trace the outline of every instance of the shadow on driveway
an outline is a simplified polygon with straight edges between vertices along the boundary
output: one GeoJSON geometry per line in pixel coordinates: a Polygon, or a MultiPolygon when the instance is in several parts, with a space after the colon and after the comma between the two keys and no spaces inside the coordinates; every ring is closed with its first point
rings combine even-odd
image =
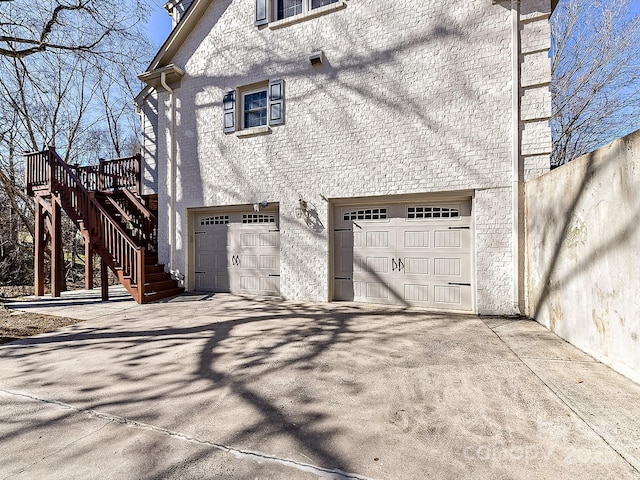
{"type": "MultiPolygon", "coordinates": [[[[226,478],[306,478],[312,465],[311,478],[357,478],[339,472],[355,472],[363,478],[491,478],[502,477],[527,478],[532,469],[544,472],[544,477],[573,478],[576,464],[571,455],[598,452],[600,461],[588,463],[582,478],[598,478],[615,472],[618,478],[633,478],[633,469],[561,401],[484,322],[471,315],[434,314],[418,310],[345,304],[301,304],[268,299],[254,300],[228,295],[217,295],[207,298],[126,308],[49,335],[22,340],[0,348],[0,388],[6,393],[2,405],[14,420],[2,423],[0,446],[6,454],[0,478],[24,469],[21,447],[41,448],[47,460],[24,471],[31,477],[52,460],[68,469],[102,449],[120,451],[120,463],[99,456],[94,467],[146,478],[197,477],[204,465],[226,478]],[[90,429],[87,443],[58,451],[35,436],[44,432],[67,431],[60,426],[83,414],[100,433],[90,429]],[[125,453],[122,447],[142,431],[155,434],[139,442],[144,455],[135,455],[136,447],[125,453]],[[40,413],[25,417],[24,409],[40,409],[54,404],[65,414],[61,418],[40,413]],[[8,400],[24,392],[20,405],[27,399],[37,404],[17,407],[8,400]],[[271,463],[289,473],[266,473],[271,463]],[[219,467],[241,462],[226,475],[219,467]],[[198,451],[180,451],[185,441],[198,451]],[[242,457],[238,452],[253,452],[257,457],[242,457]],[[118,429],[119,424],[135,428],[118,429]]],[[[78,435],[78,426],[68,429],[78,435]]]]}

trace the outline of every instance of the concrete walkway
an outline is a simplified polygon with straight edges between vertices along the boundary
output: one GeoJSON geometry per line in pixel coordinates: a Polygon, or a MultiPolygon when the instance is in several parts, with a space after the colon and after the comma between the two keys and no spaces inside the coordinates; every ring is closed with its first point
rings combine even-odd
{"type": "Polygon", "coordinates": [[[41,298],[14,306],[21,309],[88,319],[53,333],[0,346],[0,479],[75,478],[152,479],[183,478],[208,479],[455,479],[466,478],[615,479],[640,478],[640,386],[620,376],[531,321],[429,313],[423,311],[339,303],[317,304],[248,299],[230,295],[193,295],[140,307],[116,289],[113,301],[102,303],[83,292],[58,299],[41,298]]]}

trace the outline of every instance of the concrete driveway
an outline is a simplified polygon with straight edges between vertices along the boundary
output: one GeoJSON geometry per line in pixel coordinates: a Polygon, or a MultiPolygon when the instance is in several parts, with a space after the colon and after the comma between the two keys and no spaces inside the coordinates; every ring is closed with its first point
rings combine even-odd
{"type": "Polygon", "coordinates": [[[470,478],[613,479],[640,478],[640,386],[625,379],[531,321],[431,313],[415,310],[348,304],[317,304],[248,299],[231,295],[189,296],[140,307],[121,294],[105,304],[78,295],[56,300],[44,298],[21,304],[19,308],[89,319],[74,326],[0,347],[0,479],[75,478],[152,479],[183,478],[220,479],[385,479],[470,478]]]}

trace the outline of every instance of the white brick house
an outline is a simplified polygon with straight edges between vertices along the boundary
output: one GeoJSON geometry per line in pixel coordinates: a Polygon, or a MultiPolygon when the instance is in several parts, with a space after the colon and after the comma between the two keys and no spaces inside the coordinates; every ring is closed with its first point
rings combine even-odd
{"type": "Polygon", "coordinates": [[[547,121],[550,113],[549,19],[552,0],[422,0],[195,0],[190,4],[173,1],[175,28],[141,79],[149,85],[137,98],[143,118],[146,192],[158,194],[160,260],[191,289],[254,294],[274,294],[296,300],[347,300],[422,306],[434,309],[506,314],[517,312],[523,303],[522,182],[548,170],[551,139],[547,121]]]}

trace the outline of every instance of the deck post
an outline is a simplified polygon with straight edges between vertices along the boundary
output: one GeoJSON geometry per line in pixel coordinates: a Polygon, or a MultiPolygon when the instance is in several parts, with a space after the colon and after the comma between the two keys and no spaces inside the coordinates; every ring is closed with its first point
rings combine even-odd
{"type": "Polygon", "coordinates": [[[145,274],[145,250],[146,249],[142,248],[136,252],[137,257],[136,261],[137,265],[138,298],[138,303],[143,304],[145,297],[145,281],[146,283],[145,274]]]}
{"type": "Polygon", "coordinates": [[[85,237],[85,289],[90,290],[94,288],[93,279],[93,272],[94,268],[93,257],[93,250],[91,247],[89,239],[85,237]]]}
{"type": "Polygon", "coordinates": [[[41,197],[36,197],[35,202],[35,214],[34,245],[34,293],[36,296],[40,296],[44,295],[44,256],[46,244],[45,237],[45,224],[44,219],[45,215],[41,203],[41,197]]]}
{"type": "Polygon", "coordinates": [[[101,258],[101,268],[100,266],[101,274],[101,297],[102,301],[106,301],[109,299],[108,284],[108,267],[106,262],[101,258]]]}
{"type": "Polygon", "coordinates": [[[64,264],[62,244],[61,211],[61,207],[59,201],[52,195],[51,203],[52,208],[51,255],[51,297],[60,297],[62,289],[62,280],[64,280],[64,264]]]}
{"type": "Polygon", "coordinates": [[[136,181],[135,192],[138,196],[142,196],[142,158],[141,153],[135,153],[135,173],[136,181]]]}

